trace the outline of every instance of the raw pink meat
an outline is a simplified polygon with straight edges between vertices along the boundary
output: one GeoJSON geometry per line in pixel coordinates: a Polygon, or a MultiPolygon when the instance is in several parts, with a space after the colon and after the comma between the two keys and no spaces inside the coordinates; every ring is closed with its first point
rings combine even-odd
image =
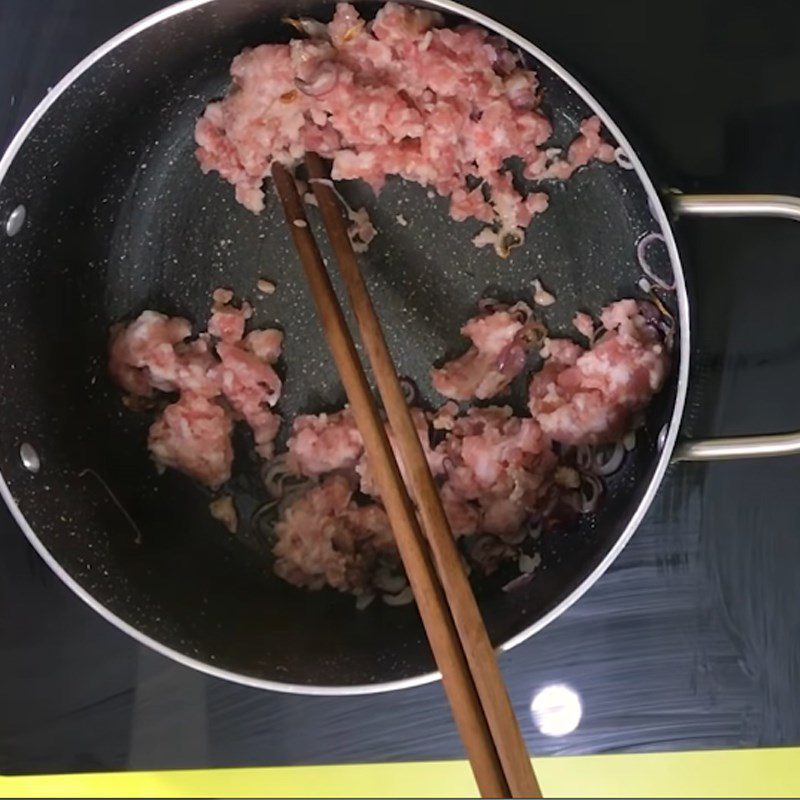
{"type": "Polygon", "coordinates": [[[277,575],[291,584],[316,590],[329,586],[342,591],[360,594],[370,589],[372,576],[381,556],[396,557],[390,525],[384,511],[377,505],[358,506],[352,501],[352,485],[343,476],[332,476],[308,491],[288,507],[275,527],[277,539],[273,552],[277,559],[274,568],[277,575]]]}
{"type": "MultiPolygon", "coordinates": [[[[618,440],[630,427],[632,414],[644,407],[663,384],[669,364],[669,336],[662,337],[663,322],[653,304],[626,299],[603,308],[598,329],[589,314],[577,313],[572,323],[590,340],[588,349],[568,339],[548,339],[527,305],[497,306],[468,321],[461,332],[473,343],[468,353],[432,373],[434,387],[455,400],[485,399],[503,390],[524,368],[528,349],[540,345],[544,365],[529,383],[530,418],[515,416],[510,407],[471,407],[463,413],[452,399],[433,413],[412,406],[411,414],[455,537],[465,537],[469,560],[486,574],[522,552],[526,522],[539,518],[544,525],[589,510],[571,452],[553,444],[603,444],[618,440]]],[[[180,393],[151,426],[148,444],[156,464],[177,469],[216,490],[230,478],[233,455],[231,440],[234,419],[243,418],[253,429],[257,452],[269,459],[281,419],[271,411],[283,388],[273,366],[281,355],[283,334],[276,330],[244,331],[250,307],[235,308],[231,290],[216,290],[209,331],[192,340],[188,321],[148,311],[128,325],[113,327],[110,344],[112,376],[129,392],[149,398],[156,391],[180,393]]],[[[372,500],[380,495],[352,414],[347,408],[336,413],[298,416],[294,422],[286,459],[290,472],[310,479],[308,489],[284,509],[276,526],[275,571],[283,580],[315,590],[327,586],[367,597],[399,584],[397,553],[384,507],[372,500]]],[[[340,9],[335,20],[342,48],[366,34],[357,19],[340,9]]],[[[235,508],[227,495],[211,505],[212,512],[232,530],[236,527],[235,508]]],[[[402,470],[391,425],[386,432],[402,470]]],[[[419,19],[402,11],[407,24],[419,19]]],[[[527,103],[520,85],[518,103],[527,103]]],[[[380,58],[383,51],[377,45],[373,57],[380,58]]]]}
{"type": "MultiPolygon", "coordinates": [[[[503,40],[476,26],[462,25],[455,29],[442,28],[439,14],[390,2],[381,7],[373,22],[365,22],[351,4],[339,2],[330,25],[305,20],[298,23],[311,37],[244,50],[231,64],[232,88],[223,100],[210,103],[196,125],[197,158],[204,173],[214,170],[235,186],[237,200],[258,214],[265,206],[262,184],[274,160],[293,167],[309,149],[331,160],[334,180],[363,179],[379,192],[390,174],[430,187],[451,200],[451,213],[456,220],[472,217],[493,224],[478,242],[494,244],[501,255],[520,242],[533,215],[546,209],[547,197],[539,191],[524,196],[513,187],[505,162],[516,155],[526,163],[533,178],[545,173],[548,151],[539,150],[551,135],[551,124],[541,111],[538,81],[503,40]],[[468,178],[484,182],[481,188],[469,191],[468,178]]],[[[573,169],[593,155],[605,158],[606,153],[593,118],[584,122],[564,164],[573,169]]]]}
{"type": "Polygon", "coordinates": [[[154,390],[167,392],[188,391],[207,397],[214,397],[220,393],[219,381],[210,373],[215,361],[206,340],[200,339],[189,342],[185,341],[191,334],[191,325],[183,318],[171,318],[154,311],[146,311],[128,325],[116,324],[111,329],[109,369],[114,380],[125,390],[134,395],[152,397],[154,390]]]}
{"type": "Polygon", "coordinates": [[[598,116],[594,115],[580,122],[580,134],[569,146],[567,156],[568,163],[575,169],[586,164],[593,158],[609,164],[615,160],[615,148],[602,140],[600,135],[601,127],[601,122],[598,116]]]}
{"type": "Polygon", "coordinates": [[[230,478],[233,453],[231,443],[232,421],[230,415],[217,402],[185,391],[178,401],[166,407],[163,413],[152,425],[149,433],[148,446],[156,463],[162,466],[175,468],[213,489],[218,488],[230,478]]]}
{"type": "Polygon", "coordinates": [[[221,362],[217,368],[223,393],[233,408],[247,423],[253,431],[257,452],[264,458],[270,458],[273,453],[273,442],[280,425],[280,418],[269,409],[279,400],[282,387],[280,380],[272,366],[241,346],[223,341],[218,344],[216,349],[221,362]]]}
{"type": "Polygon", "coordinates": [[[243,339],[246,321],[252,317],[252,309],[247,302],[242,303],[241,309],[231,304],[233,294],[230,290],[218,289],[214,293],[214,302],[212,308],[212,313],[208,323],[208,333],[225,342],[237,342],[243,339]]]}
{"type": "Polygon", "coordinates": [[[275,364],[281,355],[284,336],[282,332],[276,329],[264,329],[262,330],[255,330],[247,334],[244,339],[245,348],[247,349],[260,360],[268,364],[275,364]]]}
{"type": "Polygon", "coordinates": [[[627,430],[633,413],[645,407],[664,382],[669,364],[669,354],[657,331],[644,315],[645,304],[632,300],[622,300],[604,308],[600,319],[606,331],[587,351],[574,343],[563,340],[551,340],[547,345],[548,357],[541,371],[533,376],[530,386],[530,410],[546,434],[555,440],[567,444],[602,444],[618,440],[627,430]]]}
{"type": "Polygon", "coordinates": [[[268,409],[279,400],[283,385],[272,367],[278,360],[282,352],[283,333],[275,329],[253,330],[244,337],[243,348],[223,342],[216,347],[223,364],[217,369],[221,377],[222,390],[234,409],[243,416],[253,432],[257,451],[262,458],[269,459],[274,454],[273,442],[280,427],[280,417],[268,409]]]}
{"type": "Polygon", "coordinates": [[[452,401],[446,401],[441,407],[431,414],[431,423],[434,430],[452,430],[459,412],[459,408],[458,404],[452,401]]]}
{"type": "MultiPolygon", "coordinates": [[[[190,392],[210,398],[218,396],[221,392],[220,382],[214,369],[216,362],[212,349],[207,338],[199,338],[193,341],[181,343],[174,347],[176,358],[174,370],[170,377],[170,383],[174,386],[174,390],[182,392],[190,392]]],[[[151,365],[151,373],[154,371],[151,365]]]]}
{"type": "Polygon", "coordinates": [[[457,419],[445,440],[437,449],[443,457],[447,478],[442,491],[449,517],[458,521],[459,527],[467,528],[461,520],[467,506],[479,516],[473,530],[503,537],[517,534],[526,518],[539,506],[551,484],[556,461],[548,440],[534,419],[514,417],[509,407],[470,408],[466,415],[457,419]]]}
{"type": "Polygon", "coordinates": [[[291,436],[287,443],[289,468],[296,474],[311,477],[316,477],[329,472],[354,469],[363,452],[363,441],[350,411],[346,409],[333,414],[305,415],[298,416],[294,421],[291,436]]]}
{"type": "Polygon", "coordinates": [[[271,458],[281,419],[270,410],[280,397],[282,385],[272,366],[280,356],[283,334],[276,330],[254,330],[242,339],[246,320],[253,314],[247,302],[239,309],[230,304],[234,294],[229,289],[217,289],[213,294],[214,301],[208,332],[189,342],[192,327],[185,319],[168,317],[155,311],[144,311],[133,323],[116,325],[111,328],[109,369],[113,378],[125,390],[137,396],[151,397],[155,390],[180,393],[180,399],[171,405],[151,428],[150,446],[158,462],[179,469],[209,485],[218,486],[221,474],[229,477],[232,452],[229,437],[232,427],[229,414],[222,406],[207,401],[222,394],[236,413],[246,421],[253,431],[257,452],[264,458],[271,458]],[[208,450],[213,446],[220,448],[218,454],[208,450]],[[213,347],[211,336],[221,340],[213,347]],[[218,465],[228,463],[227,471],[218,465]]]}
{"type": "Polygon", "coordinates": [[[524,172],[526,177],[539,180],[552,179],[568,180],[578,168],[587,165],[593,158],[605,163],[613,163],[616,158],[615,147],[601,139],[601,121],[597,115],[592,115],[581,122],[579,127],[580,133],[568,147],[566,159],[561,157],[558,150],[551,151],[551,158],[541,158],[539,163],[531,163],[524,172]]]}
{"type": "Polygon", "coordinates": [[[164,391],[175,391],[174,381],[177,359],[174,346],[191,336],[191,325],[187,320],[180,318],[171,318],[157,312],[147,310],[128,325],[120,323],[112,326],[109,350],[109,369],[112,376],[119,385],[130,394],[151,397],[155,388],[164,391]]]}
{"type": "Polygon", "coordinates": [[[573,318],[573,325],[577,331],[591,341],[594,339],[595,326],[594,321],[590,315],[584,312],[577,312],[573,318]]]}
{"type": "Polygon", "coordinates": [[[514,186],[510,172],[492,174],[486,181],[491,188],[491,203],[495,218],[495,226],[486,228],[473,238],[473,243],[480,248],[491,244],[499,255],[507,258],[511,249],[521,244],[524,240],[524,232],[534,215],[545,212],[549,203],[549,197],[543,192],[531,192],[524,199],[514,186]]]}
{"type": "Polygon", "coordinates": [[[488,399],[502,392],[524,368],[527,354],[538,342],[543,330],[532,318],[532,311],[525,303],[519,303],[509,308],[500,307],[490,313],[482,314],[469,320],[461,329],[461,333],[472,341],[472,345],[466,353],[441,367],[431,371],[431,380],[436,391],[452,400],[488,399]]]}

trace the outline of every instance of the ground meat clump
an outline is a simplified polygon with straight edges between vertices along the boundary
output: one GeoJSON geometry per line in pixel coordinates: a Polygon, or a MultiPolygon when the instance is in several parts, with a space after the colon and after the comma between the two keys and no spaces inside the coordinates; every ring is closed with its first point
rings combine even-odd
{"type": "Polygon", "coordinates": [[[314,478],[327,473],[345,470],[353,470],[361,458],[363,451],[363,441],[350,411],[346,409],[333,414],[303,415],[296,418],[293,424],[291,437],[288,442],[288,464],[291,471],[297,475],[314,478]]]}
{"type": "MultiPolygon", "coordinates": [[[[515,550],[504,545],[516,542],[527,517],[541,508],[553,486],[553,477],[557,459],[537,422],[529,418],[515,417],[509,407],[471,409],[461,416],[454,404],[447,404],[432,420],[444,423],[445,438],[434,447],[431,443],[431,420],[420,408],[410,409],[432,473],[438,484],[444,507],[455,536],[489,535],[503,540],[502,552],[509,557],[515,550]]],[[[309,493],[288,506],[282,519],[287,520],[296,506],[303,510],[291,535],[301,537],[299,524],[312,525],[308,502],[329,502],[334,496],[350,510],[353,487],[357,487],[361,497],[369,497],[367,508],[379,508],[380,494],[351,415],[347,410],[334,414],[298,417],[288,448],[288,465],[295,473],[322,480],[325,487],[336,476],[338,490],[327,489],[319,494],[309,493]]],[[[330,534],[311,534],[315,541],[314,558],[320,555],[319,541],[327,542],[330,534]]],[[[485,562],[479,565],[484,569],[487,549],[485,545],[476,551],[485,562]]],[[[314,574],[316,584],[320,569],[303,569],[302,575],[314,574]]],[[[387,425],[388,440],[396,447],[391,427],[387,425]]],[[[339,539],[350,529],[346,526],[337,528],[339,539]]],[[[492,567],[496,566],[500,551],[494,548],[492,567]]],[[[328,519],[330,512],[326,504],[320,519],[328,519]]],[[[293,573],[293,582],[307,579],[293,573]]],[[[290,567],[283,565],[281,574],[290,567]]]]}
{"type": "MultiPolygon", "coordinates": [[[[411,406],[411,413],[452,530],[470,566],[485,575],[494,572],[504,563],[516,561],[528,573],[538,562],[529,550],[532,530],[551,530],[574,523],[579,514],[595,511],[603,493],[602,477],[621,465],[625,453],[621,440],[631,427],[633,414],[644,407],[662,385],[669,365],[669,341],[661,335],[663,320],[649,303],[623,300],[603,308],[598,325],[587,313],[577,314],[574,325],[590,340],[588,349],[568,339],[538,339],[544,363],[530,384],[530,417],[517,415],[507,406],[461,408],[454,400],[486,399],[505,388],[512,377],[523,372],[530,336],[519,336],[531,322],[530,308],[492,306],[462,329],[473,343],[468,353],[432,373],[435,388],[452,398],[433,413],[411,406]],[[586,447],[608,443],[614,447],[596,453],[586,447]],[[514,365],[508,374],[501,368],[504,357],[514,365]]],[[[327,584],[362,596],[383,591],[384,584],[398,590],[396,574],[386,584],[382,558],[392,551],[388,540],[379,548],[371,537],[376,529],[353,517],[357,510],[385,525],[378,487],[353,418],[347,409],[338,413],[298,416],[288,446],[288,467],[294,473],[314,481],[312,490],[285,507],[280,524],[278,574],[295,584],[315,588],[327,584]]],[[[388,437],[398,457],[391,425],[387,425],[388,437]]]]}
{"type": "Polygon", "coordinates": [[[252,310],[248,303],[244,302],[240,308],[232,304],[233,294],[230,290],[222,289],[216,289],[213,294],[212,313],[208,323],[208,333],[224,342],[237,342],[243,339],[246,322],[252,315],[252,310]]]}
{"type": "Polygon", "coordinates": [[[273,453],[273,442],[280,426],[280,418],[270,410],[279,399],[282,388],[281,382],[271,364],[261,359],[246,348],[235,343],[222,341],[218,344],[216,350],[221,363],[215,368],[219,374],[223,393],[236,414],[248,424],[253,432],[257,452],[264,458],[270,458],[273,453]]]}
{"type": "MultiPolygon", "coordinates": [[[[522,242],[531,218],[547,209],[547,194],[516,186],[507,163],[513,156],[522,160],[526,179],[563,178],[593,157],[608,161],[608,145],[600,141],[598,117],[585,120],[565,159],[545,144],[552,134],[551,124],[543,112],[538,79],[504,40],[475,25],[445,28],[438,13],[389,2],[367,23],[349,3],[339,3],[329,25],[305,19],[293,22],[307,37],[245,49],[231,64],[232,88],[222,100],[210,103],[196,125],[197,159],[204,172],[216,171],[235,186],[237,200],[257,214],[264,208],[263,182],[275,160],[292,167],[310,150],[331,160],[333,180],[362,179],[378,192],[391,174],[422,185],[450,199],[450,214],[456,220],[473,218],[491,225],[475,239],[477,245],[492,244],[501,256],[522,242]]],[[[354,221],[356,243],[362,245],[375,233],[370,226],[354,221]]]]}
{"type": "Polygon", "coordinates": [[[459,412],[459,405],[455,402],[449,401],[445,403],[434,412],[429,415],[432,427],[436,431],[445,431],[452,430],[459,412]]]}
{"type": "MultiPolygon", "coordinates": [[[[588,340],[587,347],[565,338],[549,338],[526,304],[504,305],[491,301],[461,329],[472,345],[464,355],[431,372],[433,386],[449,400],[434,412],[410,405],[411,416],[454,535],[469,567],[487,575],[512,562],[527,575],[537,566],[533,530],[550,532],[596,510],[603,494],[603,478],[620,467],[625,456],[623,440],[640,412],[663,385],[669,367],[672,332],[668,319],[650,302],[624,299],[603,308],[597,322],[584,311],[575,315],[573,325],[588,340]],[[509,406],[464,407],[457,402],[492,399],[524,372],[529,352],[536,347],[544,362],[529,382],[529,416],[516,414],[509,406]]],[[[283,387],[274,367],[281,355],[284,334],[274,329],[245,331],[252,312],[246,302],[236,306],[231,290],[215,290],[208,330],[193,338],[188,321],[147,310],[130,323],[113,326],[109,342],[111,375],[128,394],[154,405],[168,401],[151,426],[147,445],[158,467],[176,469],[216,491],[230,479],[233,461],[232,433],[235,422],[242,419],[253,431],[256,452],[265,459],[264,484],[271,498],[264,508],[275,509],[273,549],[276,575],[296,586],[316,590],[326,586],[355,595],[361,608],[378,595],[389,605],[400,605],[412,599],[363,441],[350,409],[295,417],[285,453],[273,454],[280,418],[273,412],[283,387]]],[[[225,494],[210,502],[210,513],[233,533],[239,526],[232,496],[225,494]]],[[[391,424],[385,428],[402,473],[404,469],[391,424]]]]}
{"type": "Polygon", "coordinates": [[[120,324],[112,326],[109,347],[109,368],[113,378],[128,394],[150,398],[156,390],[171,392],[179,389],[177,375],[180,361],[176,346],[191,336],[191,325],[187,320],[180,318],[171,318],[157,312],[148,310],[143,312],[137,319],[128,325],[120,324]]]}
{"type": "MultiPolygon", "coordinates": [[[[244,347],[261,361],[267,364],[275,364],[281,356],[284,336],[282,332],[276,329],[265,329],[261,330],[253,330],[244,337],[243,342],[244,347]]],[[[273,378],[272,383],[276,386],[278,385],[273,378]]]]}
{"type": "Polygon", "coordinates": [[[113,379],[131,396],[151,398],[159,392],[179,395],[178,400],[167,406],[151,427],[148,446],[157,465],[176,469],[215,489],[229,479],[233,454],[230,440],[234,419],[243,419],[253,432],[257,452],[264,458],[271,458],[281,419],[271,410],[281,395],[282,386],[273,366],[280,356],[283,334],[276,330],[255,330],[244,336],[246,322],[253,314],[247,302],[238,307],[232,304],[233,292],[218,288],[213,294],[213,305],[207,331],[191,340],[191,325],[187,320],[147,310],[131,323],[113,325],[109,345],[109,370],[113,379]]]}
{"type": "MultiPolygon", "coordinates": [[[[527,518],[541,510],[557,489],[555,474],[558,460],[536,420],[514,416],[509,407],[473,408],[462,415],[451,407],[434,416],[438,421],[447,418],[445,438],[435,447],[431,447],[429,416],[416,407],[411,411],[454,535],[469,541],[466,549],[473,564],[484,573],[494,571],[502,560],[518,555],[527,518]]],[[[286,507],[277,528],[279,542],[274,552],[280,559],[277,573],[294,584],[317,589],[326,584],[360,595],[371,585],[366,574],[379,565],[373,541],[363,531],[382,531],[386,522],[379,493],[359,437],[352,435],[349,412],[336,414],[301,417],[289,445],[289,465],[323,481],[286,507]],[[362,505],[353,503],[354,488],[359,489],[362,505]],[[366,527],[363,516],[380,522],[366,527]],[[356,508],[362,516],[354,517],[356,508]]],[[[386,556],[392,551],[386,542],[377,552],[386,556]]],[[[386,426],[390,440],[394,445],[391,427],[386,426]]]]}
{"type": "Polygon", "coordinates": [[[233,425],[230,414],[220,405],[212,400],[185,391],[178,401],[167,406],[150,428],[148,440],[148,447],[155,461],[163,467],[170,467],[180,471],[213,489],[217,489],[230,478],[233,459],[231,436],[233,425]]]}
{"type": "Polygon", "coordinates": [[[287,508],[275,527],[276,542],[273,549],[276,560],[274,569],[277,575],[293,585],[318,590],[326,586],[358,595],[371,591],[373,576],[382,559],[396,562],[397,556],[389,522],[383,509],[375,504],[357,505],[353,499],[353,485],[343,476],[331,476],[304,494],[287,508]]]}
{"type": "Polygon", "coordinates": [[[462,335],[470,339],[473,344],[466,353],[431,372],[432,384],[439,393],[452,400],[489,399],[503,392],[524,369],[528,353],[540,344],[545,332],[544,328],[534,320],[531,309],[523,302],[510,307],[499,306],[468,321],[461,329],[462,335]]]}
{"type": "Polygon", "coordinates": [[[568,445],[610,443],[616,441],[627,432],[633,414],[645,407],[662,386],[668,371],[670,359],[668,349],[654,321],[658,315],[649,303],[626,299],[612,304],[603,309],[600,318],[604,331],[587,350],[568,340],[552,340],[547,343],[545,365],[531,380],[529,405],[531,413],[546,434],[555,441],[568,445]]]}
{"type": "Polygon", "coordinates": [[[557,460],[550,447],[550,442],[535,419],[516,417],[509,407],[471,408],[457,420],[438,449],[445,461],[447,477],[444,486],[445,509],[455,530],[461,533],[487,533],[501,538],[516,537],[522,529],[525,519],[540,507],[550,488],[557,460]],[[471,520],[474,527],[469,529],[464,520],[471,520]]]}

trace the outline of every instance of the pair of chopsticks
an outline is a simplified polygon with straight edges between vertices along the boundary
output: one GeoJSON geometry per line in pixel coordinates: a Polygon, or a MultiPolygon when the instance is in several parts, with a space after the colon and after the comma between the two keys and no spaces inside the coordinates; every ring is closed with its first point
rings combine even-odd
{"type": "Polygon", "coordinates": [[[485,797],[542,797],[496,658],[466,575],[386,343],[351,244],[341,208],[321,157],[310,153],[306,157],[307,170],[373,373],[405,470],[408,489],[403,480],[379,412],[341,308],[312,233],[292,174],[283,165],[274,162],[271,173],[338,372],[360,431],[435,660],[443,678],[443,684],[480,792],[485,797]]]}

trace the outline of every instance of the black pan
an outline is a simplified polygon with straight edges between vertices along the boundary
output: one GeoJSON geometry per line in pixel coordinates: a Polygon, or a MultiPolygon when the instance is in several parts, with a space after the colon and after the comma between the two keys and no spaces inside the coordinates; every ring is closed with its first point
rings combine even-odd
{"type": "MultiPolygon", "coordinates": [[[[231,187],[214,175],[202,176],[194,157],[193,127],[206,103],[226,91],[230,59],[246,45],[289,39],[283,15],[331,16],[332,3],[273,0],[188,0],[157,13],[108,42],[73,70],[32,114],[0,163],[0,216],[9,222],[1,235],[3,335],[0,339],[0,464],[3,495],[34,547],[67,584],[106,619],[160,652],[206,672],[254,686],[308,693],[359,693],[415,685],[438,677],[414,607],[354,609],[352,596],[297,591],[272,575],[265,541],[246,524],[235,538],[209,517],[205,492],[178,473],[157,475],[144,447],[149,417],[124,410],[106,372],[107,333],[111,323],[150,307],[205,323],[212,289],[231,285],[240,296],[254,297],[257,278],[267,276],[279,286],[276,295],[256,304],[255,324],[277,324],[286,331],[284,416],[339,407],[344,399],[275,201],[258,218],[235,203],[231,187]]],[[[496,581],[476,586],[491,640],[507,649],[543,627],[577,599],[601,575],[635,530],[658,488],[677,439],[688,375],[689,307],[678,253],[660,197],[618,127],[577,81],[537,48],[496,23],[453,2],[431,2],[453,21],[467,17],[507,37],[524,51],[541,80],[556,144],[568,143],[582,118],[596,112],[634,167],[629,170],[594,163],[551,191],[551,208],[532,225],[527,244],[505,261],[471,246],[472,226],[449,221],[443,201],[428,198],[424,189],[392,180],[378,201],[360,185],[343,190],[368,208],[381,234],[361,262],[400,370],[417,379],[427,401],[435,401],[426,377],[433,361],[464,346],[457,331],[483,293],[511,300],[527,296],[536,275],[559,296],[544,317],[552,330],[567,332],[574,309],[598,310],[606,302],[638,292],[635,244],[647,232],[662,232],[676,283],[673,311],[679,322],[678,351],[671,380],[651,406],[635,450],[612,480],[602,509],[567,532],[541,540],[543,566],[532,583],[514,592],[501,592],[496,581]]],[[[244,437],[231,490],[244,519],[264,498],[244,437]]],[[[742,443],[685,448],[685,456],[721,457],[742,443]]],[[[703,199],[682,198],[687,210],[703,199]]]]}

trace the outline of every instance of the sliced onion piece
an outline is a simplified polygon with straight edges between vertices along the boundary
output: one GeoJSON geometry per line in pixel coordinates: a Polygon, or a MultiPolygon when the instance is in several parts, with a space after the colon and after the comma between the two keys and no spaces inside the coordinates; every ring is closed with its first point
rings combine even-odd
{"type": "Polygon", "coordinates": [[[518,566],[521,572],[525,574],[530,574],[534,572],[541,563],[541,556],[538,552],[531,556],[523,553],[519,557],[518,562],[518,566]]]}
{"type": "Polygon", "coordinates": [[[284,488],[282,496],[280,497],[278,509],[281,514],[311,488],[316,485],[316,481],[309,479],[303,479],[296,482],[289,483],[288,488],[284,488]]]}
{"type": "Polygon", "coordinates": [[[291,478],[294,477],[289,469],[286,453],[273,459],[264,466],[261,474],[264,485],[269,495],[274,498],[280,498],[284,492],[284,483],[291,478]]]}
{"type": "Polygon", "coordinates": [[[357,596],[356,601],[356,609],[359,611],[365,610],[375,599],[375,595],[370,593],[366,593],[357,596]]]}
{"type": "Polygon", "coordinates": [[[552,305],[556,302],[556,297],[550,292],[543,287],[541,280],[537,278],[532,283],[534,303],[538,306],[545,307],[552,305]]]}
{"type": "Polygon", "coordinates": [[[617,147],[614,152],[614,159],[618,166],[623,169],[630,170],[634,169],[634,166],[625,152],[622,147],[617,147]]]}
{"type": "Polygon", "coordinates": [[[398,594],[384,594],[382,597],[383,602],[387,605],[392,606],[401,606],[409,604],[414,600],[413,592],[410,586],[408,586],[398,594]]]}
{"type": "Polygon", "coordinates": [[[530,522],[527,530],[527,534],[531,539],[535,540],[539,539],[542,533],[543,527],[543,523],[541,518],[530,522]]]}
{"type": "Polygon", "coordinates": [[[636,245],[636,254],[639,265],[649,280],[656,285],[666,291],[674,291],[675,287],[675,282],[674,275],[671,284],[656,274],[654,270],[647,260],[646,253],[650,245],[658,241],[665,243],[666,240],[662,234],[656,232],[652,232],[643,236],[636,245]]]}
{"type": "Polygon", "coordinates": [[[522,527],[515,533],[511,535],[505,535],[502,537],[504,542],[513,545],[520,545],[528,536],[528,528],[522,527]]]}
{"type": "Polygon", "coordinates": [[[603,484],[600,478],[595,475],[587,474],[582,476],[582,484],[578,491],[580,504],[578,510],[582,513],[591,513],[596,510],[604,490],[603,484]]]}
{"type": "Polygon", "coordinates": [[[274,541],[274,527],[279,518],[279,500],[272,500],[256,508],[251,517],[249,523],[249,531],[260,543],[271,548],[274,541]]]}
{"type": "Polygon", "coordinates": [[[501,352],[496,362],[496,370],[501,374],[507,376],[515,376],[519,374],[524,367],[526,359],[526,352],[524,348],[516,342],[513,342],[501,352]]]}
{"type": "Polygon", "coordinates": [[[380,569],[376,572],[372,582],[375,587],[389,594],[396,594],[405,589],[408,585],[408,580],[404,574],[391,573],[388,569],[380,569]]]}
{"type": "Polygon", "coordinates": [[[330,92],[338,84],[339,71],[335,64],[330,61],[323,61],[318,67],[315,73],[309,80],[305,80],[299,77],[295,77],[295,84],[300,91],[309,96],[316,97],[322,96],[330,92]]]}
{"type": "Polygon", "coordinates": [[[606,476],[610,475],[617,471],[621,466],[627,453],[621,441],[617,443],[610,447],[601,447],[595,448],[593,456],[593,470],[597,475],[606,476]]]}
{"type": "Polygon", "coordinates": [[[508,308],[508,312],[522,323],[526,324],[533,318],[533,311],[529,305],[523,301],[519,301],[508,308]]]}
{"type": "Polygon", "coordinates": [[[587,472],[592,469],[593,463],[593,452],[591,446],[587,445],[577,445],[575,452],[575,461],[576,465],[581,472],[587,472]]]}
{"type": "Polygon", "coordinates": [[[533,573],[522,573],[503,585],[502,591],[506,593],[511,592],[524,586],[531,582],[533,579],[533,573]]]}
{"type": "Polygon", "coordinates": [[[281,22],[290,25],[300,32],[305,34],[312,38],[329,40],[328,28],[326,24],[314,19],[301,17],[302,18],[283,17],[281,22]]]}
{"type": "Polygon", "coordinates": [[[400,376],[399,380],[405,400],[408,405],[415,405],[419,398],[419,391],[417,386],[413,379],[407,376],[400,376]]]}

